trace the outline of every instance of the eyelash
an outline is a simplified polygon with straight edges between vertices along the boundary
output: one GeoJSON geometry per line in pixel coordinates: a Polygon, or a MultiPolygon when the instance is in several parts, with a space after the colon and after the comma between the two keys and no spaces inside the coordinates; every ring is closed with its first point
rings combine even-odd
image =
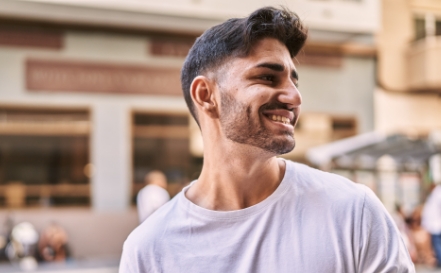
{"type": "MultiPolygon", "coordinates": [[[[259,78],[265,81],[267,81],[274,82],[275,80],[275,76],[271,75],[265,75],[263,76],[262,76],[259,78]],[[269,79],[264,79],[266,78],[271,78],[269,79]]],[[[293,84],[296,86],[297,89],[299,86],[298,82],[293,84]]]]}
{"type": "Polygon", "coordinates": [[[269,81],[274,82],[275,77],[272,75],[266,75],[262,76],[259,78],[265,81],[269,81]],[[266,79],[266,78],[270,78],[271,79],[266,79]]]}

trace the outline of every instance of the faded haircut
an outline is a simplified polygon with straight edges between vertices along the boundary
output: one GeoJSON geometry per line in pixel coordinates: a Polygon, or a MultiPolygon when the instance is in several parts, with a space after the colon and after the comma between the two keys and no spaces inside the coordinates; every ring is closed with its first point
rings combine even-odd
{"type": "Polygon", "coordinates": [[[236,57],[246,57],[257,42],[265,38],[275,38],[284,44],[287,48],[292,58],[296,56],[305,43],[307,36],[307,29],[301,22],[298,16],[294,13],[285,8],[265,7],[257,10],[245,18],[232,18],[221,24],[215,26],[205,31],[195,42],[189,52],[183,66],[181,73],[181,81],[184,97],[190,112],[198,124],[199,123],[195,107],[190,94],[190,88],[193,81],[197,76],[202,75],[214,70],[226,62],[229,58],[236,57]]]}

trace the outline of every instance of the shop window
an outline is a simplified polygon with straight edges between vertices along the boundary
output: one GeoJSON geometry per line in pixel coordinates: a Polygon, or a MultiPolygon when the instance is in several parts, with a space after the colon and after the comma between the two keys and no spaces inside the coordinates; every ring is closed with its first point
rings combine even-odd
{"type": "Polygon", "coordinates": [[[333,116],[331,119],[332,119],[332,128],[333,140],[336,140],[353,136],[357,134],[357,122],[356,118],[350,116],[344,117],[333,116]]]}
{"type": "Polygon", "coordinates": [[[20,109],[0,107],[0,207],[59,206],[90,205],[90,190],[88,173],[89,159],[89,115],[87,110],[20,109]]]}
{"type": "Polygon", "coordinates": [[[133,117],[133,167],[134,165],[133,176],[134,180],[132,201],[135,202],[137,193],[144,185],[144,177],[149,171],[156,170],[162,171],[167,177],[169,185],[168,190],[171,196],[176,194],[187,184],[198,177],[202,166],[202,158],[193,156],[190,152],[190,141],[189,118],[187,114],[182,115],[147,113],[135,113],[133,117]]]}

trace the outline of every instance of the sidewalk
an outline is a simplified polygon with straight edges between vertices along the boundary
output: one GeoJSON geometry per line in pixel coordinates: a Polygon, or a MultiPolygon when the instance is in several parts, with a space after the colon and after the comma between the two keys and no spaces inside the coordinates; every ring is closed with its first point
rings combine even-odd
{"type": "MultiPolygon", "coordinates": [[[[96,260],[78,261],[72,260],[65,263],[45,263],[39,264],[38,269],[27,272],[46,273],[118,273],[118,268],[119,260],[111,260],[108,259],[104,260],[96,260]]],[[[0,263],[0,273],[13,273],[24,272],[17,265],[13,265],[8,263],[0,263]]]]}

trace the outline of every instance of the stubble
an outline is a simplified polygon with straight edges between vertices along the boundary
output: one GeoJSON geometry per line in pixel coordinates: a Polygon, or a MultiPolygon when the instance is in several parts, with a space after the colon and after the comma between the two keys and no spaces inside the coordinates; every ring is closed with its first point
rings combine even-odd
{"type": "MultiPolygon", "coordinates": [[[[221,90],[221,107],[220,120],[221,126],[227,138],[235,142],[249,145],[260,148],[268,152],[276,154],[284,154],[293,150],[295,143],[293,132],[288,130],[283,133],[283,137],[277,137],[265,127],[261,119],[252,117],[252,109],[250,105],[243,104],[239,102],[232,96],[223,90],[221,90]]],[[[263,107],[268,108],[275,108],[280,106],[276,103],[264,105],[263,107]]]]}

